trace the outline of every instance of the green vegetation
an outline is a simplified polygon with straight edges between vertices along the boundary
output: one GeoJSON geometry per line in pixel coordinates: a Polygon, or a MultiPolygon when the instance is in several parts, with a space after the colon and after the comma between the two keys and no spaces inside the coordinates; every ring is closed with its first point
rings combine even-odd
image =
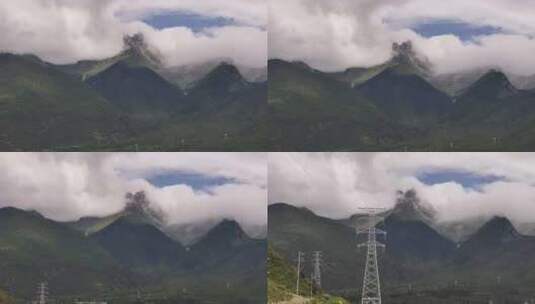
{"type": "MultiPolygon", "coordinates": [[[[279,254],[270,246],[268,248],[268,256],[267,260],[268,264],[268,303],[275,303],[291,299],[295,293],[297,273],[296,269],[292,266],[279,254]]],[[[301,283],[301,287],[305,294],[311,287],[310,282],[303,278],[301,283]]]]}
{"type": "Polygon", "coordinates": [[[361,94],[353,92],[347,84],[338,81],[323,73],[312,69],[301,63],[290,63],[279,60],[270,60],[269,65],[270,81],[268,98],[269,106],[269,112],[266,123],[269,134],[269,145],[276,150],[327,150],[331,149],[342,150],[354,147],[373,147],[383,140],[387,140],[403,129],[395,130],[378,108],[361,94]]]}
{"type": "Polygon", "coordinates": [[[271,60],[269,64],[270,87],[268,95],[270,110],[267,123],[270,136],[270,145],[276,150],[335,151],[356,150],[363,151],[392,150],[443,151],[530,150],[534,145],[533,134],[535,127],[535,91],[521,91],[514,88],[503,73],[495,71],[488,72],[456,96],[451,96],[432,85],[433,80],[421,63],[407,55],[400,55],[385,64],[369,68],[354,68],[338,73],[325,73],[311,68],[300,62],[287,62],[280,60],[271,60]]]}
{"type": "Polygon", "coordinates": [[[117,121],[118,114],[109,103],[86,85],[75,78],[57,71],[48,64],[18,56],[6,54],[0,54],[0,108],[0,147],[4,150],[41,150],[60,145],[70,145],[88,142],[97,142],[99,138],[98,133],[105,137],[117,131],[118,135],[123,131],[121,123],[117,121]]]}
{"type": "MultiPolygon", "coordinates": [[[[268,252],[268,303],[283,303],[290,301],[296,297],[295,293],[297,272],[295,267],[291,266],[285,258],[269,245],[268,252]]],[[[309,280],[303,277],[300,282],[300,295],[305,303],[312,304],[344,304],[348,303],[346,300],[340,297],[336,297],[323,293],[323,291],[319,290],[311,290],[312,286],[309,280]],[[313,296],[311,296],[311,291],[313,291],[313,296]]]]}
{"type": "MultiPolygon", "coordinates": [[[[417,303],[434,302],[441,299],[446,303],[458,303],[466,300],[487,302],[491,299],[505,298],[509,294],[517,299],[530,298],[534,295],[531,289],[535,279],[532,269],[535,265],[535,260],[531,254],[535,247],[535,237],[521,235],[506,218],[495,218],[487,222],[466,240],[458,244],[439,233],[420,216],[406,209],[396,208],[388,213],[382,229],[387,230],[386,249],[380,252],[379,258],[384,301],[390,303],[417,303]]],[[[360,291],[358,287],[362,279],[365,253],[356,249],[358,241],[355,237],[350,220],[334,220],[318,216],[308,210],[284,204],[274,204],[268,208],[269,232],[269,244],[277,249],[277,256],[282,259],[291,260],[298,250],[309,252],[316,250],[322,251],[324,262],[328,266],[322,274],[322,285],[326,291],[356,301],[355,297],[360,291]]],[[[284,295],[280,288],[269,287],[277,295],[284,295]]]]}
{"type": "Polygon", "coordinates": [[[57,66],[41,61],[37,57],[6,54],[0,54],[0,140],[0,150],[13,151],[129,151],[252,150],[265,150],[266,142],[260,122],[266,110],[267,84],[248,83],[234,67],[222,63],[186,92],[163,77],[165,69],[149,51],[140,47],[127,49],[117,56],[100,61],[84,61],[71,65],[57,66]]]}
{"type": "Polygon", "coordinates": [[[213,303],[261,303],[266,297],[265,267],[266,241],[249,238],[236,222],[224,221],[212,229],[196,243],[187,248],[170,238],[158,228],[149,211],[141,209],[126,210],[116,215],[105,218],[84,218],[74,223],[62,223],[49,220],[37,213],[4,207],[0,212],[0,288],[12,288],[17,292],[11,296],[28,301],[35,293],[38,282],[47,281],[54,299],[68,302],[74,299],[94,298],[101,299],[112,296],[125,303],[135,301],[138,291],[141,297],[148,297],[158,303],[173,300],[180,303],[208,304],[213,303]]]}
{"type": "Polygon", "coordinates": [[[110,289],[127,287],[135,282],[138,278],[125,269],[120,268],[110,255],[93,241],[86,239],[83,235],[60,224],[46,219],[35,213],[30,213],[11,208],[0,209],[0,274],[0,282],[12,281],[18,283],[16,290],[22,295],[34,294],[37,282],[46,281],[55,286],[55,293],[91,291],[102,291],[105,286],[110,289]],[[73,279],[73,273],[77,273],[77,278],[73,279]]]}

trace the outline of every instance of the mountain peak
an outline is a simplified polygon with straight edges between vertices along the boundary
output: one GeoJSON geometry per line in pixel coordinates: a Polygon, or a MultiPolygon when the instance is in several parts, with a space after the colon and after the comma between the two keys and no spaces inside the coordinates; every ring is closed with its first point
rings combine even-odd
{"type": "Polygon", "coordinates": [[[232,236],[236,238],[242,238],[246,237],[246,235],[239,223],[234,220],[225,219],[222,221],[217,225],[213,228],[211,230],[209,233],[220,234],[224,234],[228,236],[232,236]]]}
{"type": "Polygon", "coordinates": [[[147,65],[153,67],[161,67],[162,65],[161,57],[156,50],[152,49],[146,42],[143,33],[137,33],[133,35],[125,35],[123,38],[124,49],[120,56],[122,57],[126,57],[126,59],[130,64],[139,65],[147,65]]]}
{"type": "Polygon", "coordinates": [[[137,33],[133,35],[125,35],[123,38],[123,42],[126,49],[145,49],[147,48],[147,44],[145,42],[143,34],[139,33],[137,33]]]}
{"type": "Polygon", "coordinates": [[[428,59],[420,55],[415,52],[411,41],[406,41],[401,43],[394,42],[392,46],[392,58],[390,61],[390,65],[394,67],[397,71],[409,74],[414,73],[422,75],[426,75],[430,74],[431,70],[431,64],[428,59]]]}
{"type": "Polygon", "coordinates": [[[134,193],[127,193],[125,197],[127,201],[125,207],[122,212],[122,217],[127,219],[133,222],[138,222],[151,224],[157,227],[162,227],[165,223],[166,219],[162,211],[151,203],[147,198],[145,192],[141,191],[134,193]]]}
{"type": "Polygon", "coordinates": [[[499,99],[509,97],[517,93],[518,93],[518,89],[515,88],[504,73],[496,69],[491,69],[482,76],[473,84],[466,89],[461,95],[470,97],[485,98],[487,99],[492,98],[497,98],[499,99]]]}
{"type": "Polygon", "coordinates": [[[426,223],[429,223],[434,221],[436,213],[432,206],[421,201],[417,193],[414,189],[411,189],[407,191],[398,191],[397,193],[398,195],[395,206],[391,213],[393,215],[400,219],[405,220],[420,220],[426,223]]]}
{"type": "Polygon", "coordinates": [[[245,232],[244,232],[239,223],[233,220],[227,219],[223,220],[209,231],[205,236],[200,239],[199,243],[210,244],[229,244],[232,246],[240,243],[245,240],[248,240],[249,238],[245,232]]]}
{"type": "Polygon", "coordinates": [[[517,239],[521,237],[521,236],[516,229],[509,219],[505,217],[496,216],[494,217],[481,227],[470,239],[471,240],[476,239],[490,241],[494,241],[505,242],[517,239]]]}
{"type": "Polygon", "coordinates": [[[241,74],[237,67],[231,63],[223,61],[215,68],[208,74],[212,76],[213,77],[220,76],[229,77],[234,80],[238,81],[243,79],[241,74]]]}
{"type": "Polygon", "coordinates": [[[515,233],[516,235],[516,229],[509,219],[505,217],[499,216],[495,216],[484,225],[483,226],[480,230],[481,231],[492,232],[511,233],[515,233]]]}
{"type": "Polygon", "coordinates": [[[491,81],[498,83],[504,86],[512,86],[507,76],[501,71],[497,69],[490,69],[489,71],[482,76],[482,77],[478,80],[482,82],[491,81]]]}
{"type": "Polygon", "coordinates": [[[194,90],[205,93],[210,92],[214,96],[220,96],[238,90],[246,85],[246,81],[241,74],[237,67],[232,64],[226,62],[222,62],[204,77],[198,81],[196,85],[194,85],[194,90]]]}

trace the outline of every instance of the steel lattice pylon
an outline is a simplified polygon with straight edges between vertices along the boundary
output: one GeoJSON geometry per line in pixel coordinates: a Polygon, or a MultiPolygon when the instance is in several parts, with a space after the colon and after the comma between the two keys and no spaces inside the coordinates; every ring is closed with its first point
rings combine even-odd
{"type": "Polygon", "coordinates": [[[312,282],[315,287],[319,289],[321,289],[321,252],[316,250],[313,254],[313,265],[312,282]]]}
{"type": "Polygon", "coordinates": [[[357,230],[357,234],[367,234],[367,242],[357,245],[360,247],[366,247],[366,260],[365,267],[362,290],[361,304],[381,304],[381,289],[378,264],[377,255],[377,248],[380,247],[384,248],[385,245],[377,241],[377,235],[379,234],[386,235],[386,232],[375,227],[378,222],[383,219],[376,214],[385,209],[365,208],[369,215],[369,220],[368,227],[363,230],[357,230]]]}
{"type": "Polygon", "coordinates": [[[46,304],[48,300],[48,286],[46,282],[43,282],[38,285],[36,300],[32,303],[39,304],[46,304]]]}

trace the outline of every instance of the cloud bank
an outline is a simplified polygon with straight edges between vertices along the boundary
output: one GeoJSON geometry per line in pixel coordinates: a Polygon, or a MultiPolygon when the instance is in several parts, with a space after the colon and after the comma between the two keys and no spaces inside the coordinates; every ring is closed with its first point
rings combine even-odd
{"type": "Polygon", "coordinates": [[[433,64],[435,73],[447,73],[492,66],[514,74],[525,75],[535,74],[535,60],[532,55],[535,51],[535,1],[497,0],[453,0],[445,2],[438,0],[299,0],[295,1],[271,0],[269,7],[270,14],[269,25],[269,58],[280,58],[288,60],[301,60],[321,70],[334,71],[356,66],[371,66],[385,62],[391,57],[391,43],[411,40],[418,52],[429,58],[433,64]],[[413,29],[423,23],[430,24],[448,21],[464,24],[468,27],[491,27],[501,30],[497,32],[476,36],[469,40],[463,40],[459,35],[447,34],[425,38],[413,29]]]}
{"type": "Polygon", "coordinates": [[[518,223],[535,222],[535,155],[531,153],[290,153],[270,153],[269,158],[269,188],[268,199],[269,203],[283,202],[306,207],[321,215],[333,218],[343,218],[359,212],[359,207],[393,207],[396,199],[396,191],[415,189],[422,200],[433,206],[437,210],[438,221],[452,221],[478,217],[505,216],[518,223]],[[482,176],[497,176],[504,177],[475,187],[463,187],[462,182],[454,180],[428,185],[418,178],[422,173],[460,171],[482,176]]]}
{"type": "Polygon", "coordinates": [[[143,33],[149,43],[163,55],[167,64],[172,66],[203,62],[217,58],[231,58],[238,64],[254,67],[262,67],[266,65],[267,51],[267,3],[263,0],[100,0],[21,0],[0,2],[0,29],[2,36],[0,43],[0,51],[7,52],[36,54],[45,60],[55,63],[70,63],[85,59],[100,59],[112,56],[120,52],[123,46],[122,37],[126,34],[143,33]],[[204,18],[216,18],[221,17],[233,20],[233,24],[217,27],[208,27],[197,33],[186,26],[156,29],[143,22],[143,18],[163,13],[181,13],[194,14],[204,18]]]}
{"type": "Polygon", "coordinates": [[[267,155],[260,153],[135,153],[1,153],[0,158],[0,169],[3,173],[0,177],[0,207],[12,206],[28,210],[36,210],[51,219],[62,221],[75,220],[83,216],[105,216],[119,211],[126,205],[125,194],[129,192],[145,191],[149,200],[164,212],[170,224],[187,224],[216,219],[235,219],[247,228],[267,224],[266,199],[267,155]],[[178,184],[157,188],[147,181],[147,177],[163,172],[173,172],[192,173],[209,177],[216,176],[229,178],[236,182],[212,186],[202,191],[197,191],[188,184],[178,184]]]}

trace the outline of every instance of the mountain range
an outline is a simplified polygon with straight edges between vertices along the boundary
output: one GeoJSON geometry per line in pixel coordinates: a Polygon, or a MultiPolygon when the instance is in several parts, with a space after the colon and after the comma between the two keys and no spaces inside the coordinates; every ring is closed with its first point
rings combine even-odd
{"type": "Polygon", "coordinates": [[[266,240],[250,238],[237,222],[229,220],[219,222],[195,242],[186,246],[175,240],[165,232],[148,206],[136,203],[128,205],[122,212],[106,217],[83,218],[75,222],[59,222],[48,219],[34,211],[26,211],[10,207],[0,209],[0,287],[18,300],[32,300],[38,283],[44,281],[48,283],[51,297],[57,301],[75,298],[106,299],[113,297],[119,302],[129,302],[129,295],[158,294],[155,300],[186,303],[263,303],[266,295],[265,276],[266,240]]]}
{"type": "Polygon", "coordinates": [[[392,59],[380,65],[362,68],[350,68],[341,72],[325,72],[314,69],[302,62],[291,62],[275,59],[269,61],[269,89],[268,98],[273,145],[278,150],[289,150],[324,151],[331,150],[464,150],[509,150],[522,151],[532,149],[534,145],[531,134],[535,128],[535,82],[529,82],[535,77],[508,75],[494,68],[450,74],[436,74],[428,60],[416,53],[410,42],[392,45],[392,59]]]}
{"type": "Polygon", "coordinates": [[[410,42],[392,45],[392,59],[378,66],[349,68],[339,72],[325,72],[314,69],[302,62],[292,62],[276,59],[269,60],[267,70],[239,66],[224,58],[183,66],[170,67],[164,64],[159,54],[138,35],[125,37],[124,50],[115,56],[100,60],[86,60],[71,64],[58,65],[45,62],[33,55],[0,54],[0,148],[7,151],[135,150],[156,151],[212,150],[251,151],[336,151],[341,150],[378,151],[393,150],[444,151],[501,150],[528,151],[535,146],[532,134],[535,129],[535,77],[507,74],[494,67],[448,74],[436,74],[428,60],[415,51],[410,42]]]}
{"type": "MultiPolygon", "coordinates": [[[[456,238],[455,234],[448,233],[448,224],[444,225],[430,215],[428,207],[417,200],[409,198],[403,193],[396,206],[383,214],[385,220],[374,224],[387,232],[386,239],[379,238],[387,246],[379,255],[383,290],[386,296],[392,296],[404,288],[412,288],[424,291],[452,288],[453,283],[465,286],[472,286],[476,291],[489,293],[507,290],[521,296],[531,296],[531,287],[535,280],[532,270],[535,264],[532,253],[535,247],[535,237],[521,234],[507,218],[501,217],[490,218],[475,229],[470,228],[464,231],[461,238],[456,238]]],[[[322,251],[323,261],[323,285],[326,291],[334,294],[354,296],[359,293],[364,267],[365,253],[357,249],[357,244],[366,240],[356,236],[354,228],[367,228],[363,215],[356,215],[346,219],[332,219],[320,216],[305,208],[299,208],[283,203],[271,204],[268,210],[269,228],[268,239],[270,246],[288,261],[295,261],[298,251],[305,251],[305,274],[310,272],[310,253],[317,250],[322,251]]]]}
{"type": "Polygon", "coordinates": [[[231,63],[220,61],[181,67],[169,67],[163,64],[158,52],[147,45],[141,33],[124,38],[124,50],[115,56],[101,60],[87,60],[65,65],[58,65],[45,62],[33,55],[0,54],[0,145],[3,150],[28,150],[32,151],[53,150],[155,150],[259,150],[264,144],[262,130],[257,127],[266,110],[267,84],[265,70],[245,67],[237,67],[231,63]]]}

